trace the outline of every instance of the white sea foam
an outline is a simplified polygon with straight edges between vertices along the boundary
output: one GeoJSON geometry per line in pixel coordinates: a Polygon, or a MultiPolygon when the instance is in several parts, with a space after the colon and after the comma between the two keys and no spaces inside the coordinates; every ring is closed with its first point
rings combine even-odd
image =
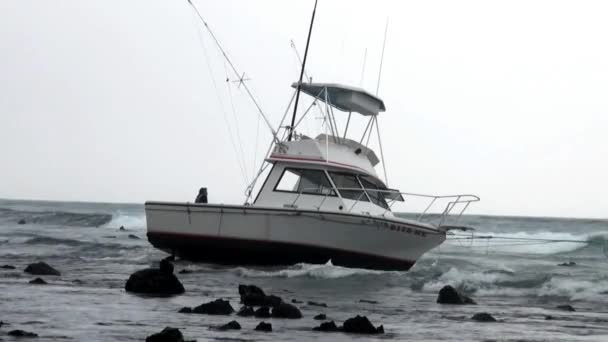
{"type": "Polygon", "coordinates": [[[105,227],[112,228],[118,228],[122,226],[128,229],[141,230],[146,228],[146,218],[144,214],[130,214],[118,212],[118,213],[112,215],[112,220],[103,226],[105,227]]]}
{"type": "Polygon", "coordinates": [[[285,269],[269,271],[246,268],[240,267],[235,270],[238,275],[252,278],[261,277],[259,278],[272,277],[290,278],[297,277],[307,277],[325,279],[333,279],[347,277],[357,275],[380,274],[387,273],[382,271],[368,270],[364,269],[348,268],[337,266],[335,266],[329,262],[325,264],[305,264],[303,263],[294,265],[285,269]]]}
{"type": "Polygon", "coordinates": [[[596,301],[606,297],[605,294],[608,290],[608,280],[598,281],[592,281],[573,278],[559,277],[554,277],[542,285],[538,292],[538,295],[545,296],[561,296],[568,297],[572,300],[592,300],[596,301]]]}

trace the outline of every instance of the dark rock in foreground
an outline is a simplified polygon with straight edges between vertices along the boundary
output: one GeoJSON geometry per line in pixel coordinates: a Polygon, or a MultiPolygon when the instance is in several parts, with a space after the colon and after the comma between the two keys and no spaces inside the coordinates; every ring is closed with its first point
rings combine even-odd
{"type": "Polygon", "coordinates": [[[254,316],[258,318],[269,318],[271,317],[270,308],[268,307],[261,307],[254,311],[254,316]]]}
{"type": "Polygon", "coordinates": [[[472,320],[480,322],[495,322],[497,321],[494,317],[487,313],[475,313],[471,318],[472,320]]]}
{"type": "Polygon", "coordinates": [[[241,303],[248,306],[267,306],[274,307],[282,303],[283,301],[281,298],[273,295],[266,295],[263,290],[258,287],[254,285],[239,285],[238,288],[241,299],[241,303]]]}
{"type": "Polygon", "coordinates": [[[178,328],[165,327],[161,332],[148,336],[145,341],[148,342],[186,342],[184,339],[182,334],[178,328]]]}
{"type": "Polygon", "coordinates": [[[220,330],[240,330],[241,328],[240,324],[236,321],[234,320],[219,327],[217,328],[220,330]]]}
{"type": "Polygon", "coordinates": [[[150,268],[137,271],[130,276],[125,285],[125,291],[144,294],[165,296],[172,295],[181,294],[185,292],[183,285],[173,273],[173,265],[169,262],[164,260],[160,262],[160,269],[150,268]]]}
{"type": "Polygon", "coordinates": [[[214,301],[202,304],[192,309],[192,313],[202,314],[217,315],[229,315],[235,311],[228,301],[221,299],[217,299],[214,301]]]}
{"type": "Polygon", "coordinates": [[[9,331],[8,334],[9,336],[20,337],[29,337],[31,338],[38,337],[38,334],[21,330],[11,330],[13,331],[9,331]]]}
{"type": "Polygon", "coordinates": [[[344,332],[350,333],[363,334],[379,334],[384,333],[384,329],[382,325],[377,328],[371,323],[367,317],[357,315],[356,317],[350,318],[346,320],[343,324],[343,328],[344,332]]]}
{"type": "Polygon", "coordinates": [[[36,262],[38,263],[33,263],[28,265],[24,270],[24,272],[34,275],[50,275],[59,276],[60,272],[44,262],[36,262]]]}
{"type": "Polygon", "coordinates": [[[326,308],[328,307],[326,303],[316,302],[312,301],[308,301],[307,304],[311,306],[325,307],[326,308]]]}
{"type": "Polygon", "coordinates": [[[314,320],[325,320],[327,318],[325,314],[321,313],[322,314],[319,314],[313,317],[314,320]]]}
{"type": "Polygon", "coordinates": [[[460,293],[450,285],[445,285],[440,291],[437,299],[437,303],[442,304],[454,304],[458,305],[469,304],[476,304],[476,302],[469,297],[464,295],[460,293]]]}
{"type": "Polygon", "coordinates": [[[325,322],[321,323],[321,325],[313,328],[314,331],[329,332],[335,332],[340,331],[340,328],[336,325],[334,321],[328,321],[330,322],[325,322]]]}
{"type": "Polygon", "coordinates": [[[33,284],[44,285],[48,283],[43,279],[39,277],[38,277],[34,279],[30,281],[29,280],[29,284],[33,284]]]}
{"type": "Polygon", "coordinates": [[[272,325],[269,323],[264,322],[260,322],[255,328],[256,331],[272,332],[272,325]]]}
{"type": "Polygon", "coordinates": [[[291,304],[285,303],[281,303],[273,308],[272,311],[272,317],[276,318],[280,318],[297,319],[302,317],[302,315],[299,309],[295,306],[291,304]]]}
{"type": "Polygon", "coordinates": [[[2,265],[1,267],[0,265],[0,269],[15,270],[16,268],[15,266],[9,265],[2,265]]]}
{"type": "Polygon", "coordinates": [[[240,309],[237,313],[238,316],[245,317],[249,317],[254,315],[254,311],[252,307],[248,306],[244,306],[240,308],[240,309]]]}
{"type": "Polygon", "coordinates": [[[571,312],[575,312],[576,311],[575,308],[570,305],[559,305],[555,308],[557,309],[571,312]]]}

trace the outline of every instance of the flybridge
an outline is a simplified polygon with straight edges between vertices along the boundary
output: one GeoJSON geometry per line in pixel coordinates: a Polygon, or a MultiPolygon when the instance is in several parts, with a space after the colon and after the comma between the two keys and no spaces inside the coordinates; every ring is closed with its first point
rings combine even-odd
{"type": "MultiPolygon", "coordinates": [[[[380,112],[384,112],[386,109],[383,101],[379,98],[362,89],[339,84],[325,83],[300,83],[300,90],[309,95],[326,103],[335,108],[345,112],[355,112],[367,116],[375,116],[380,112]]],[[[298,87],[298,82],[292,84],[293,89],[298,87]]]]}

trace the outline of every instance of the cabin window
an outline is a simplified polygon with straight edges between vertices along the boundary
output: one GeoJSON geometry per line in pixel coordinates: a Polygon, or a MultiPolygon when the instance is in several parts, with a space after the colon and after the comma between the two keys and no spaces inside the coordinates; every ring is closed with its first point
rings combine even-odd
{"type": "Polygon", "coordinates": [[[389,208],[386,202],[385,197],[387,195],[386,188],[380,184],[378,184],[372,180],[367,177],[361,176],[359,178],[369,197],[373,203],[386,209],[389,208]],[[383,190],[381,191],[375,191],[377,190],[383,190]]]}
{"type": "Polygon", "coordinates": [[[302,169],[288,168],[284,170],[282,175],[274,190],[278,191],[299,193],[308,194],[323,195],[336,196],[335,192],[323,170],[302,169]]]}
{"type": "Polygon", "coordinates": [[[332,179],[339,192],[343,198],[361,201],[369,201],[361,185],[357,179],[356,175],[352,174],[332,172],[329,173],[332,179]]]}

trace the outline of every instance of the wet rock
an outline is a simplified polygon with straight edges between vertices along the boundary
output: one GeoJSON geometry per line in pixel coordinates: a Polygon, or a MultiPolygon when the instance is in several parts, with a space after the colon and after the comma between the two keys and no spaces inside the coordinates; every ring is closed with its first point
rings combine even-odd
{"type": "Polygon", "coordinates": [[[124,226],[120,226],[119,230],[121,231],[125,231],[126,230],[124,226]]]}
{"type": "Polygon", "coordinates": [[[60,272],[44,262],[39,262],[30,264],[25,268],[24,272],[34,275],[52,275],[59,276],[60,272]]]}
{"type": "Polygon", "coordinates": [[[327,308],[327,304],[325,303],[310,301],[308,301],[307,304],[311,306],[314,306],[323,307],[327,308]]]}
{"type": "Polygon", "coordinates": [[[254,316],[258,318],[267,318],[271,317],[270,308],[268,307],[261,307],[254,311],[254,316]]]}
{"type": "Polygon", "coordinates": [[[562,263],[561,263],[556,266],[561,266],[570,267],[578,265],[575,263],[577,262],[570,261],[562,263]]]}
{"type": "Polygon", "coordinates": [[[241,329],[241,325],[236,321],[234,320],[219,327],[217,328],[220,330],[239,330],[241,329]]]}
{"type": "Polygon", "coordinates": [[[193,273],[193,271],[188,269],[183,269],[178,272],[180,274],[188,274],[193,273]]]}
{"type": "Polygon", "coordinates": [[[140,239],[139,237],[133,234],[129,234],[128,237],[130,239],[140,239]]]}
{"type": "Polygon", "coordinates": [[[372,300],[360,299],[359,302],[362,303],[374,304],[378,304],[380,302],[372,300]]]}
{"type": "Polygon", "coordinates": [[[240,309],[237,313],[237,315],[243,317],[247,317],[254,316],[255,313],[254,312],[253,308],[249,306],[244,306],[240,308],[240,309]]]}
{"type": "Polygon", "coordinates": [[[301,304],[304,302],[296,299],[292,299],[292,300],[291,302],[295,304],[301,304]]]}
{"type": "Polygon", "coordinates": [[[367,317],[357,315],[356,317],[350,318],[346,320],[343,324],[343,330],[348,333],[365,334],[374,334],[385,333],[382,325],[377,328],[371,323],[367,317]]]}
{"type": "Polygon", "coordinates": [[[556,306],[556,309],[572,312],[574,312],[576,311],[575,308],[570,305],[560,305],[556,306]]]}
{"type": "Polygon", "coordinates": [[[182,334],[178,328],[165,327],[161,332],[151,335],[146,338],[146,342],[186,342],[184,339],[182,334]]]}
{"type": "Polygon", "coordinates": [[[48,283],[43,279],[39,277],[38,277],[34,279],[29,281],[29,284],[33,284],[44,285],[48,283]]]}
{"type": "Polygon", "coordinates": [[[83,281],[79,279],[75,279],[71,281],[73,282],[72,283],[76,285],[80,285],[84,284],[84,281],[83,281]]]}
{"type": "Polygon", "coordinates": [[[320,314],[319,314],[313,317],[314,320],[323,320],[327,319],[326,315],[322,313],[320,314]]]}
{"type": "Polygon", "coordinates": [[[238,289],[241,299],[241,303],[248,306],[267,306],[274,307],[278,305],[284,301],[280,297],[272,295],[266,295],[263,290],[258,287],[254,285],[239,285],[238,289]]]}
{"type": "Polygon", "coordinates": [[[20,337],[27,337],[31,338],[38,337],[38,334],[21,330],[11,330],[13,331],[9,331],[8,334],[9,336],[20,337]]]}
{"type": "Polygon", "coordinates": [[[159,269],[154,268],[150,268],[137,271],[130,276],[125,285],[125,290],[128,292],[164,296],[181,294],[185,292],[183,285],[173,273],[173,266],[170,262],[162,260],[159,269]]]}
{"type": "Polygon", "coordinates": [[[324,322],[319,325],[321,326],[315,327],[313,329],[314,331],[329,332],[335,332],[340,331],[340,328],[336,325],[334,321],[330,321],[328,322],[324,322]]]}
{"type": "Polygon", "coordinates": [[[17,269],[16,268],[15,266],[9,265],[2,265],[1,267],[0,265],[0,269],[13,270],[17,269]]]}
{"type": "Polygon", "coordinates": [[[301,311],[295,306],[291,304],[286,303],[282,303],[272,308],[272,317],[279,318],[297,319],[302,317],[301,311]]]}
{"type": "Polygon", "coordinates": [[[17,223],[20,225],[22,225],[26,224],[26,220],[24,219],[20,219],[17,223]]]}
{"type": "Polygon", "coordinates": [[[264,322],[260,322],[255,328],[256,331],[271,332],[272,332],[272,325],[269,323],[264,322]]]}
{"type": "Polygon", "coordinates": [[[554,318],[554,317],[550,315],[546,315],[545,318],[545,320],[553,320],[554,318]]]}
{"type": "Polygon", "coordinates": [[[490,314],[483,312],[485,313],[477,313],[472,316],[471,319],[478,322],[496,322],[496,319],[492,316],[490,314]]]}
{"type": "Polygon", "coordinates": [[[192,313],[202,314],[217,315],[229,315],[234,312],[233,308],[227,300],[217,299],[214,301],[202,304],[192,309],[192,313]]]}
{"type": "Polygon", "coordinates": [[[468,304],[477,304],[471,298],[460,293],[450,285],[445,285],[440,291],[437,299],[437,303],[442,304],[455,304],[459,305],[468,304]]]}
{"type": "Polygon", "coordinates": [[[179,312],[177,313],[192,313],[192,308],[190,307],[183,307],[177,311],[179,312]]]}

